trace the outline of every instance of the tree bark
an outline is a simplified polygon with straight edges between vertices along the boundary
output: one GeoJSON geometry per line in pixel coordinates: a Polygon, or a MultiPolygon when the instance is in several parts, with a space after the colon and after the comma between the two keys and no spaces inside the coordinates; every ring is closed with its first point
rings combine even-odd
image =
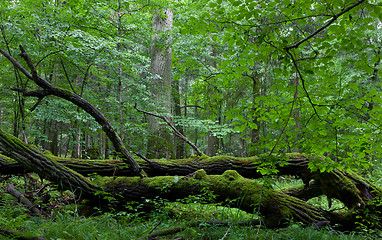
{"type": "Polygon", "coordinates": [[[202,156],[178,161],[148,160],[142,165],[151,176],[158,176],[149,178],[131,177],[114,177],[119,170],[116,166],[122,169],[124,164],[132,168],[126,170],[126,175],[146,175],[124,146],[113,128],[104,116],[89,103],[77,95],[54,86],[38,76],[35,68],[25,51],[21,48],[23,56],[31,69],[31,73],[25,70],[17,61],[2,50],[0,52],[5,56],[25,75],[43,89],[34,91],[29,91],[22,89],[14,89],[26,96],[33,96],[41,98],[50,95],[55,95],[70,101],[83,109],[94,117],[96,121],[102,125],[105,132],[126,161],[108,163],[108,168],[113,170],[112,177],[105,177],[101,178],[98,186],[93,183],[75,171],[82,171],[83,167],[79,167],[74,171],[77,164],[72,164],[69,169],[67,161],[48,154],[43,154],[11,135],[0,129],[0,152],[7,157],[0,158],[1,171],[5,169],[28,169],[57,184],[61,187],[73,191],[79,196],[92,200],[106,201],[100,193],[104,193],[122,204],[132,200],[137,201],[147,198],[163,197],[170,200],[174,200],[197,194],[212,193],[215,198],[209,200],[216,202],[239,199],[241,203],[239,208],[250,213],[258,212],[268,227],[279,227],[291,220],[319,226],[326,224],[337,224],[351,229],[355,227],[357,222],[365,226],[377,228],[382,228],[381,214],[382,210],[380,202],[382,190],[360,176],[352,172],[336,170],[328,172],[312,171],[308,168],[327,160],[320,157],[309,158],[301,154],[293,154],[282,156],[273,155],[248,158],[237,158],[226,156],[212,157],[202,156]],[[303,180],[304,186],[291,189],[280,190],[270,189],[249,179],[262,176],[258,173],[266,162],[276,163],[275,167],[279,174],[285,174],[297,176],[303,180]],[[347,207],[347,211],[326,211],[305,202],[305,200],[318,195],[326,195],[329,199],[334,198],[339,200],[347,207]],[[12,159],[16,161],[24,167],[12,165],[12,159]],[[184,177],[168,176],[169,175],[185,175],[184,177]]]}
{"type": "MultiPolygon", "coordinates": [[[[221,174],[228,170],[235,170],[244,177],[254,179],[264,177],[259,171],[266,156],[257,156],[245,158],[239,158],[231,156],[222,156],[208,157],[204,155],[202,156],[192,156],[191,158],[183,159],[166,160],[162,159],[154,159],[146,161],[137,158],[137,162],[150,177],[169,175],[187,175],[203,168],[209,174],[221,174]]],[[[102,176],[133,176],[134,172],[123,162],[118,160],[95,160],[69,159],[58,157],[46,152],[45,155],[57,162],[75,171],[84,175],[96,173],[102,176]]],[[[287,154],[283,156],[272,155],[273,161],[285,161],[289,164],[281,166],[277,165],[278,175],[293,175],[304,179],[308,182],[311,174],[308,168],[308,164],[312,157],[308,157],[302,154],[287,154]]],[[[22,164],[16,162],[12,159],[0,154],[0,174],[22,174],[32,170],[24,169],[22,164]]]]}
{"type": "Polygon", "coordinates": [[[85,197],[94,197],[96,194],[101,189],[93,184],[86,178],[74,171],[58,163],[47,156],[42,154],[28,145],[22,142],[18,139],[0,129],[0,152],[9,157],[16,160],[26,168],[31,169],[41,177],[46,178],[58,184],[64,188],[69,190],[78,189],[85,197]]]}
{"type": "Polygon", "coordinates": [[[251,75],[252,81],[252,99],[253,103],[252,110],[253,115],[252,120],[253,125],[251,128],[251,145],[249,149],[250,153],[250,157],[258,154],[260,138],[260,124],[258,118],[260,117],[258,113],[257,112],[258,106],[257,108],[258,103],[256,103],[256,101],[260,96],[260,79],[261,75],[259,72],[258,74],[259,68],[256,63],[253,71],[251,75]]]}
{"type": "MultiPolygon", "coordinates": [[[[157,11],[159,12],[153,15],[153,45],[151,49],[151,67],[150,71],[152,75],[150,86],[150,90],[152,95],[152,100],[155,104],[158,111],[161,115],[165,115],[168,119],[172,114],[172,99],[171,94],[172,78],[171,73],[172,57],[171,38],[169,32],[172,28],[173,20],[173,14],[171,10],[167,9],[157,11]]],[[[147,156],[150,158],[164,158],[169,159],[175,157],[174,137],[167,129],[166,125],[161,124],[154,116],[148,116],[149,130],[150,128],[151,135],[148,141],[148,152],[147,156]]]]}

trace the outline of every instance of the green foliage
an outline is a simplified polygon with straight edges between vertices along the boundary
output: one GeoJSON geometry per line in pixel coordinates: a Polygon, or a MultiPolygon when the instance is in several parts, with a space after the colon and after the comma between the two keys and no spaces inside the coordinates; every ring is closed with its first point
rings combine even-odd
{"type": "MultiPolygon", "coordinates": [[[[91,102],[107,116],[132,150],[145,152],[148,136],[146,119],[132,108],[135,103],[147,110],[157,111],[158,104],[150,101],[149,62],[152,33],[151,17],[158,5],[169,8],[174,12],[174,28],[172,32],[172,73],[174,81],[179,81],[181,95],[182,113],[175,120],[189,139],[194,139],[203,150],[207,148],[206,136],[211,135],[218,137],[221,144],[218,152],[246,156],[249,152],[258,154],[271,151],[281,153],[296,150],[303,152],[328,155],[328,164],[314,165],[324,171],[339,167],[352,168],[367,168],[377,163],[382,150],[379,137],[381,98],[379,94],[381,34],[379,1],[363,3],[340,16],[322,31],[288,52],[284,49],[302,40],[324,25],[337,13],[352,4],[334,1],[319,5],[313,1],[267,1],[259,2],[239,0],[227,1],[183,1],[175,3],[161,0],[149,5],[144,1],[122,1],[119,14],[117,3],[75,0],[57,4],[29,0],[20,2],[4,1],[1,6],[2,33],[4,41],[0,42],[0,47],[11,51],[12,55],[17,56],[17,45],[22,44],[36,64],[40,74],[57,86],[72,90],[91,102]],[[121,100],[118,95],[118,80],[122,83],[123,95],[121,100]],[[256,131],[259,136],[257,142],[252,142],[256,131]],[[119,117],[119,109],[123,110],[122,123],[119,117]]],[[[4,74],[0,78],[1,108],[0,127],[5,128],[18,128],[17,121],[27,125],[27,135],[37,142],[51,142],[46,129],[41,127],[41,122],[53,120],[69,129],[60,134],[61,149],[65,141],[71,142],[78,131],[97,139],[102,129],[89,116],[65,101],[47,98],[32,112],[27,111],[36,103],[31,99],[23,99],[6,89],[16,85],[33,86],[24,79],[18,81],[9,63],[2,58],[0,66],[4,74]],[[20,101],[24,101],[23,112],[18,107],[20,101]]],[[[91,143],[102,148],[101,143],[91,143]]],[[[68,149],[75,149],[73,142],[68,149]]]]}

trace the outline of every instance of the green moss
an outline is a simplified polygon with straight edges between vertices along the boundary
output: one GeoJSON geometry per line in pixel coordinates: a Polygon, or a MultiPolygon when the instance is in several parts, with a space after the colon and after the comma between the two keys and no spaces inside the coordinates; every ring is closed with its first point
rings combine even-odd
{"type": "Polygon", "coordinates": [[[33,149],[27,145],[20,140],[12,135],[0,129],[0,141],[4,142],[5,144],[11,146],[9,147],[13,147],[25,149],[33,149]]]}
{"type": "Polygon", "coordinates": [[[53,156],[54,156],[52,152],[48,150],[44,150],[46,151],[43,151],[43,154],[50,157],[53,156]]]}
{"type": "Polygon", "coordinates": [[[194,175],[194,178],[197,179],[201,180],[206,178],[207,174],[205,170],[203,169],[196,171],[194,175]]]}
{"type": "Polygon", "coordinates": [[[165,187],[169,185],[170,184],[175,183],[175,177],[173,176],[159,176],[161,177],[147,178],[143,179],[144,183],[151,189],[156,189],[165,187]]]}
{"type": "Polygon", "coordinates": [[[240,175],[237,171],[233,170],[228,170],[226,171],[221,175],[224,177],[224,178],[230,181],[233,181],[238,179],[242,177],[240,175]]]}
{"type": "Polygon", "coordinates": [[[5,161],[11,163],[11,162],[15,162],[15,160],[7,156],[0,154],[0,158],[4,159],[5,161]]]}

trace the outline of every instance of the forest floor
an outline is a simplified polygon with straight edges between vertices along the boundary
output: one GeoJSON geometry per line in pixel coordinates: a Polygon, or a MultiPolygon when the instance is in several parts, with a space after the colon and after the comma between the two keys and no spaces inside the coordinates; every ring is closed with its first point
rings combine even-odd
{"type": "MultiPolygon", "coordinates": [[[[26,239],[31,236],[37,236],[44,239],[86,240],[93,239],[220,239],[345,239],[382,239],[382,231],[360,229],[355,232],[341,232],[328,227],[318,228],[314,226],[308,227],[303,227],[298,223],[293,222],[285,228],[270,230],[261,225],[250,224],[252,220],[257,219],[257,215],[246,213],[235,208],[240,202],[231,201],[218,205],[208,204],[208,196],[199,195],[190,197],[179,202],[172,203],[161,199],[148,200],[147,204],[151,205],[153,210],[147,213],[141,213],[139,205],[131,204],[123,211],[111,210],[107,212],[95,208],[83,215],[82,205],[74,201],[71,192],[58,193],[51,185],[40,184],[35,190],[31,191],[31,178],[21,177],[13,177],[6,180],[0,181],[0,188],[5,189],[7,184],[11,183],[26,195],[36,194],[36,190],[44,186],[44,190],[50,197],[48,202],[39,204],[44,211],[42,216],[31,216],[28,210],[11,196],[3,192],[0,193],[0,228],[20,232],[25,235],[26,239]]],[[[257,180],[272,188],[281,188],[300,184],[302,182],[287,178],[257,180]]],[[[368,174],[368,178],[378,185],[382,185],[381,175],[382,170],[377,169],[368,174]]],[[[314,204],[328,210],[327,198],[319,197],[309,200],[314,204]]],[[[331,209],[344,207],[337,201],[332,204],[331,209]]],[[[7,237],[0,234],[0,239],[16,239],[13,237],[7,237]]]]}

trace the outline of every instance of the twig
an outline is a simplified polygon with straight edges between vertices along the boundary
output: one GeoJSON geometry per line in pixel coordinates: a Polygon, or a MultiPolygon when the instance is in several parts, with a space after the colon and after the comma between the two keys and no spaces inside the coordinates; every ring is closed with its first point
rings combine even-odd
{"type": "Polygon", "coordinates": [[[282,135],[283,135],[287,126],[292,115],[294,109],[294,105],[297,98],[298,90],[298,84],[296,84],[296,87],[292,104],[288,118],[275,144],[270,152],[268,156],[268,159],[270,159],[270,157],[274,151],[280,140],[282,135]]]}
{"type": "Polygon", "coordinates": [[[308,92],[305,86],[305,81],[297,64],[296,60],[293,55],[290,51],[289,49],[287,50],[286,50],[288,54],[291,58],[294,66],[296,70],[298,75],[299,75],[299,79],[301,80],[302,86],[307,96],[308,100],[312,107],[315,113],[321,121],[319,114],[318,116],[318,114],[316,110],[315,105],[312,101],[308,92]]]}
{"type": "Polygon", "coordinates": [[[232,226],[233,225],[230,225],[223,237],[220,239],[225,239],[227,236],[232,226]]]}
{"type": "Polygon", "coordinates": [[[161,167],[161,165],[148,159],[140,153],[138,152],[132,152],[135,154],[139,157],[141,158],[148,163],[153,166],[157,167],[161,167]]]}
{"type": "Polygon", "coordinates": [[[197,153],[197,155],[201,156],[202,154],[202,152],[191,142],[182,134],[178,131],[175,127],[165,116],[156,114],[142,110],[138,109],[136,103],[134,107],[137,111],[138,111],[149,115],[163,119],[173,130],[176,136],[180,137],[183,140],[191,146],[197,153]]]}

